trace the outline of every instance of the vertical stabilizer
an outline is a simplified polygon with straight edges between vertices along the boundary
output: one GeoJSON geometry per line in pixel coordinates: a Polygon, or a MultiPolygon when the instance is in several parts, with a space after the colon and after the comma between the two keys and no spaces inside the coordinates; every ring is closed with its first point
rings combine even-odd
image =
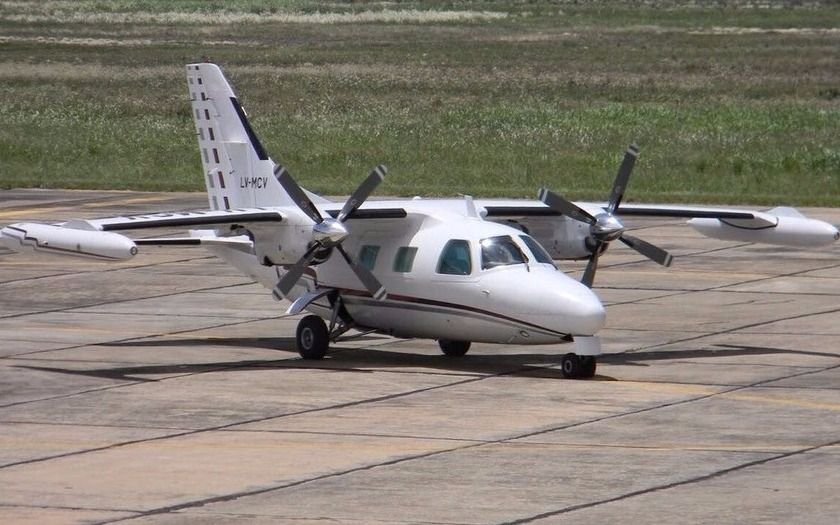
{"type": "Polygon", "coordinates": [[[274,163],[270,158],[250,124],[245,112],[219,67],[211,63],[187,64],[187,78],[209,204],[211,209],[225,209],[280,206],[294,204],[273,176],[274,163]]]}

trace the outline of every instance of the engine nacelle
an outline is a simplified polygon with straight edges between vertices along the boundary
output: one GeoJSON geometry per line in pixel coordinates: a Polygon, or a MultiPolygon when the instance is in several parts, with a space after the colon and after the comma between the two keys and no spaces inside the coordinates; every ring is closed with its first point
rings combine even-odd
{"type": "Polygon", "coordinates": [[[312,227],[311,222],[304,224],[285,223],[280,225],[264,226],[257,225],[249,229],[253,237],[255,255],[261,263],[267,265],[290,265],[298,261],[306,252],[312,239],[312,227]]]}
{"type": "Polygon", "coordinates": [[[124,260],[132,258],[137,252],[137,247],[131,239],[116,233],[79,229],[36,223],[19,223],[4,227],[0,232],[0,243],[12,250],[20,252],[27,251],[109,260],[124,260]]]}
{"type": "Polygon", "coordinates": [[[528,233],[538,241],[554,259],[569,260],[588,258],[591,254],[591,249],[587,245],[586,240],[590,233],[588,224],[565,217],[529,217],[517,221],[516,227],[528,233]]]}
{"type": "Polygon", "coordinates": [[[702,218],[689,219],[688,224],[703,235],[718,239],[730,241],[762,243],[798,247],[818,247],[830,244],[840,239],[840,233],[836,227],[823,221],[808,218],[791,208],[777,208],[764,213],[775,218],[775,224],[765,225],[756,225],[744,220],[733,220],[702,218]]]}

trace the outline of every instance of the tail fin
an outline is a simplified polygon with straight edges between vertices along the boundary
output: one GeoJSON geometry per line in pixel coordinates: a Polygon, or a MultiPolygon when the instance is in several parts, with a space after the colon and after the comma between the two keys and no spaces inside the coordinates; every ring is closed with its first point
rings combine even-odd
{"type": "Polygon", "coordinates": [[[187,64],[187,78],[192,104],[193,116],[196,127],[210,209],[228,209],[293,205],[293,202],[282,188],[273,175],[274,163],[270,158],[251,126],[243,109],[219,67],[211,63],[187,64]]]}

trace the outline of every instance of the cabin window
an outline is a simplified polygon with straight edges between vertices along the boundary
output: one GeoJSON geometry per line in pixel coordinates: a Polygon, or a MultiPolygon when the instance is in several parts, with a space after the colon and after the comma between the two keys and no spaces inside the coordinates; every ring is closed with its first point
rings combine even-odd
{"type": "Polygon", "coordinates": [[[375,268],[377,257],[381,246],[371,245],[364,245],[360,248],[359,257],[359,264],[371,271],[375,268]]]}
{"type": "Polygon", "coordinates": [[[520,238],[531,252],[537,262],[549,264],[556,267],[551,257],[541,245],[533,238],[527,235],[521,235],[520,238]]]}
{"type": "Polygon", "coordinates": [[[480,242],[481,248],[482,269],[484,270],[502,266],[517,264],[524,264],[526,261],[526,257],[515,243],[511,237],[507,236],[499,236],[484,239],[480,242]]]}
{"type": "Polygon", "coordinates": [[[411,272],[415,256],[417,252],[417,247],[400,247],[396,254],[393,267],[393,271],[396,272],[406,273],[411,272]]]}
{"type": "Polygon", "coordinates": [[[448,242],[445,246],[441,255],[437,268],[437,273],[441,274],[464,275],[469,275],[472,271],[471,265],[470,246],[468,241],[455,239],[448,242]]]}

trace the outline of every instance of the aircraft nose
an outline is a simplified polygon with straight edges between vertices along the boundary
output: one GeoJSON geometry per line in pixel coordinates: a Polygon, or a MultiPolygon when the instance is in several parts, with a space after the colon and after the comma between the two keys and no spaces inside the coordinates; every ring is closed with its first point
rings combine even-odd
{"type": "Polygon", "coordinates": [[[567,317],[570,322],[569,332],[575,335],[595,335],[606,323],[606,311],[600,300],[592,290],[578,282],[572,281],[576,285],[570,294],[564,295],[564,302],[561,315],[567,317]]]}
{"type": "Polygon", "coordinates": [[[555,331],[577,335],[594,335],[605,325],[606,319],[605,308],[595,293],[583,284],[565,275],[558,272],[555,278],[549,282],[542,280],[540,289],[534,294],[540,299],[534,303],[540,311],[533,313],[538,315],[545,326],[551,326],[555,331]]]}

